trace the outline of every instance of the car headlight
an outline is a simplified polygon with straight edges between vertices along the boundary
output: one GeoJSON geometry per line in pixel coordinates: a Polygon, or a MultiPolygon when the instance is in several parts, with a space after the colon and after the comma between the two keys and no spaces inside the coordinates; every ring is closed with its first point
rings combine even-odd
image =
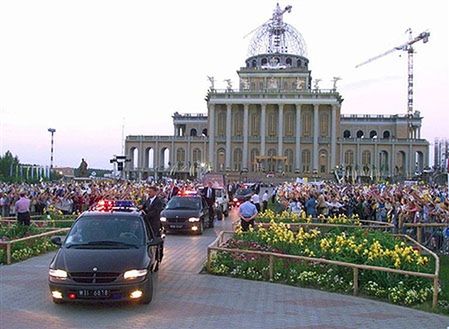
{"type": "Polygon", "coordinates": [[[166,217],[160,217],[160,221],[162,222],[166,222],[167,218],[166,220],[166,217]]]}
{"type": "Polygon", "coordinates": [[[196,222],[200,221],[200,218],[192,217],[190,219],[189,217],[189,222],[196,222]]]}
{"type": "Polygon", "coordinates": [[[59,279],[61,279],[63,280],[67,278],[67,272],[65,270],[55,269],[49,269],[49,276],[59,279]]]}
{"type": "Polygon", "coordinates": [[[125,272],[124,275],[124,279],[133,279],[145,276],[147,273],[148,272],[147,269],[142,269],[144,270],[130,270],[125,272]]]}
{"type": "Polygon", "coordinates": [[[239,200],[236,198],[234,198],[233,201],[236,202],[239,200]]]}

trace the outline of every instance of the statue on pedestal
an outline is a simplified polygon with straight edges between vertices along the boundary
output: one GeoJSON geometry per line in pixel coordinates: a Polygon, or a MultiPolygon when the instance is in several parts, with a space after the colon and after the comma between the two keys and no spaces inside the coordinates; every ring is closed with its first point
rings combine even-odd
{"type": "Polygon", "coordinates": [[[79,176],[82,177],[87,177],[88,175],[88,165],[86,161],[85,161],[83,157],[80,165],[78,169],[79,171],[79,176]]]}

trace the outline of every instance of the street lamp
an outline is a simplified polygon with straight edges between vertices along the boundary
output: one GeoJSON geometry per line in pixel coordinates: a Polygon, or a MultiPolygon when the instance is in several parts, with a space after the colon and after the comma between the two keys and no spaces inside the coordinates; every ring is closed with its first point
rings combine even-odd
{"type": "Polygon", "coordinates": [[[52,128],[48,128],[48,130],[51,134],[51,159],[50,170],[54,169],[53,168],[53,152],[54,138],[54,134],[56,131],[56,129],[52,128]]]}

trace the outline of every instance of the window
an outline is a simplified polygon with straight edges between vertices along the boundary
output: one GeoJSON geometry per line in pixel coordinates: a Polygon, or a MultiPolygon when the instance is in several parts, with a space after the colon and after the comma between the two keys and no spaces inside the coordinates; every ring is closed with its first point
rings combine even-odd
{"type": "Polygon", "coordinates": [[[257,66],[257,62],[254,58],[254,60],[252,60],[252,68],[258,67],[257,66]]]}
{"type": "Polygon", "coordinates": [[[285,123],[284,121],[285,136],[294,136],[294,128],[295,124],[294,119],[294,112],[290,111],[289,110],[286,114],[285,123]]]}
{"type": "Polygon", "coordinates": [[[384,131],[383,134],[383,138],[385,139],[389,139],[390,137],[390,132],[388,131],[384,131]]]}
{"type": "Polygon", "coordinates": [[[258,166],[256,160],[256,158],[259,154],[259,150],[257,149],[252,149],[250,154],[250,158],[252,169],[252,171],[258,171],[258,166]]]}
{"type": "Polygon", "coordinates": [[[329,114],[327,113],[321,113],[320,118],[320,136],[323,137],[328,137],[329,135],[329,114]]]}
{"type": "Polygon", "coordinates": [[[218,119],[217,127],[218,125],[217,134],[219,136],[224,136],[226,133],[226,112],[222,110],[218,112],[218,116],[217,121],[218,119]]]}
{"type": "Polygon", "coordinates": [[[234,151],[233,162],[233,167],[235,171],[241,171],[242,169],[242,150],[238,148],[237,147],[234,151]]]}
{"type": "Polygon", "coordinates": [[[261,64],[264,65],[266,65],[268,61],[266,60],[268,59],[264,58],[261,60],[261,64]]]}
{"type": "Polygon", "coordinates": [[[303,172],[308,173],[310,172],[311,156],[311,154],[309,150],[303,150],[302,153],[302,160],[303,172]]]}
{"type": "Polygon", "coordinates": [[[356,134],[356,137],[359,138],[364,138],[364,132],[362,130],[358,130],[356,134]]]}
{"type": "Polygon", "coordinates": [[[193,128],[190,130],[190,136],[197,136],[197,130],[193,128]]]}
{"type": "Polygon", "coordinates": [[[293,65],[292,64],[292,59],[291,58],[287,58],[286,60],[286,64],[289,66],[293,65]]]}
{"type": "Polygon", "coordinates": [[[201,161],[201,150],[197,148],[196,148],[193,150],[192,157],[194,164],[195,162],[199,164],[201,161]]]}
{"type": "Polygon", "coordinates": [[[351,150],[349,150],[345,152],[344,161],[345,161],[345,165],[352,165],[354,162],[354,152],[351,150]]]}
{"type": "Polygon", "coordinates": [[[312,123],[312,116],[310,111],[306,112],[305,111],[302,115],[303,127],[303,136],[306,137],[311,137],[312,123]]]}
{"type": "Polygon", "coordinates": [[[328,152],[325,150],[321,150],[319,153],[319,169],[320,173],[324,174],[327,172],[328,162],[328,152]]]}
{"type": "Polygon", "coordinates": [[[370,138],[377,138],[377,131],[373,130],[371,131],[370,132],[370,136],[369,134],[370,138]]]}
{"type": "Polygon", "coordinates": [[[287,172],[292,172],[293,162],[293,152],[291,149],[287,149],[284,151],[284,155],[287,159],[286,161],[284,170],[287,172]]]}
{"type": "Polygon", "coordinates": [[[362,165],[371,165],[371,152],[367,150],[366,150],[362,152],[362,165]]]}
{"type": "Polygon", "coordinates": [[[297,67],[301,67],[302,63],[301,60],[297,60],[297,67]]]}
{"type": "Polygon", "coordinates": [[[178,148],[176,154],[176,160],[178,165],[178,169],[181,169],[185,162],[185,150],[182,148],[178,148]]]}
{"type": "Polygon", "coordinates": [[[251,111],[250,114],[250,135],[253,136],[259,136],[260,124],[260,118],[256,111],[251,111]]]}
{"type": "Polygon", "coordinates": [[[349,130],[345,130],[343,133],[343,138],[350,138],[351,136],[351,132],[349,130]]]}
{"type": "Polygon", "coordinates": [[[268,112],[268,135],[272,137],[275,136],[276,136],[276,121],[275,114],[274,110],[272,110],[268,112]]]}
{"type": "Polygon", "coordinates": [[[234,135],[238,136],[242,136],[243,134],[243,111],[240,109],[236,110],[238,111],[232,111],[233,113],[233,126],[234,135]]]}

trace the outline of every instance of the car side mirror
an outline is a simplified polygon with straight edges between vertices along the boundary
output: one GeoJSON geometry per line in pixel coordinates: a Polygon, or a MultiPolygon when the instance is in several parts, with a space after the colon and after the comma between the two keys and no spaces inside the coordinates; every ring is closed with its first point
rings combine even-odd
{"type": "Polygon", "coordinates": [[[51,242],[56,245],[61,246],[62,244],[62,240],[60,236],[55,236],[51,237],[51,242]]]}
{"type": "Polygon", "coordinates": [[[159,245],[163,243],[163,239],[160,237],[156,237],[154,238],[148,242],[148,246],[155,246],[159,245]]]}

